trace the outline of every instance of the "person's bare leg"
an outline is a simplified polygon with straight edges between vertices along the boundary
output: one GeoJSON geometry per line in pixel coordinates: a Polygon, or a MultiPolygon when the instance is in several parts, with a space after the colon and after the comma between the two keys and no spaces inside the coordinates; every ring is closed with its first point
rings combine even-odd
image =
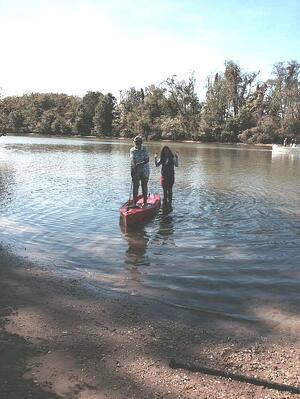
{"type": "Polygon", "coordinates": [[[168,200],[170,204],[172,201],[172,188],[168,190],[168,200]]]}
{"type": "Polygon", "coordinates": [[[137,201],[139,186],[139,180],[135,179],[133,181],[133,200],[135,206],[137,202],[137,201]]]}
{"type": "Polygon", "coordinates": [[[163,187],[163,202],[166,203],[167,201],[168,196],[168,192],[167,188],[163,187]]]}
{"type": "Polygon", "coordinates": [[[147,204],[148,188],[147,180],[142,180],[142,192],[144,204],[145,205],[147,204]]]}

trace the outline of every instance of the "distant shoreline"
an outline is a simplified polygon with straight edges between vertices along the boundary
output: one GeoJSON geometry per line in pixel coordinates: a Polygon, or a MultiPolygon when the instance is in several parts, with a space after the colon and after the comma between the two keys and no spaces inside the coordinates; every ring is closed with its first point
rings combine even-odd
{"type": "MultiPolygon", "coordinates": [[[[100,140],[105,140],[128,141],[132,141],[132,137],[122,137],[108,136],[88,135],[84,136],[80,135],[56,135],[36,133],[29,133],[23,134],[9,133],[4,136],[21,137],[56,138],[71,139],[81,139],[100,140]]],[[[177,143],[197,144],[210,145],[214,144],[223,145],[236,145],[246,147],[272,147],[273,144],[269,144],[255,143],[251,144],[238,142],[218,142],[208,141],[208,142],[192,140],[179,140],[163,139],[158,140],[144,140],[144,143],[155,142],[159,143],[160,142],[167,142],[176,144],[177,143]]]]}

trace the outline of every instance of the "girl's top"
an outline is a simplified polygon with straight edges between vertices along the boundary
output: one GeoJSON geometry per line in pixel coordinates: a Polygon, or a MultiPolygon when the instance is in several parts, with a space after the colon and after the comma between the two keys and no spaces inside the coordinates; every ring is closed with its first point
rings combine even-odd
{"type": "Polygon", "coordinates": [[[162,166],[161,171],[161,175],[166,178],[173,178],[174,176],[174,166],[178,167],[178,159],[177,155],[172,156],[174,157],[166,157],[166,158],[163,163],[161,159],[159,159],[155,158],[155,163],[156,167],[160,166],[161,165],[162,166]]]}

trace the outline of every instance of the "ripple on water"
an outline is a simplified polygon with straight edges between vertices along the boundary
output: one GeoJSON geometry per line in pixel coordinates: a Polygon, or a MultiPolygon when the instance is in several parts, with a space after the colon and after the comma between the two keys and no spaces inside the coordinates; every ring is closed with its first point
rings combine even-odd
{"type": "MultiPolygon", "coordinates": [[[[31,258],[38,260],[64,273],[73,273],[95,285],[151,297],[182,309],[248,319],[255,318],[252,309],[259,304],[285,305],[297,310],[300,259],[299,251],[300,219],[299,164],[273,160],[267,151],[260,152],[229,148],[180,145],[180,167],[176,169],[173,209],[162,209],[154,220],[137,229],[125,230],[119,224],[119,206],[128,199],[130,187],[128,152],[131,144],[126,143],[77,141],[71,140],[17,138],[9,138],[9,142],[1,154],[0,163],[0,203],[2,207],[0,239],[11,244],[31,258]]],[[[159,169],[152,168],[149,186],[152,192],[159,191],[159,169]]],[[[158,151],[159,146],[151,142],[150,151],[158,151]]]]}

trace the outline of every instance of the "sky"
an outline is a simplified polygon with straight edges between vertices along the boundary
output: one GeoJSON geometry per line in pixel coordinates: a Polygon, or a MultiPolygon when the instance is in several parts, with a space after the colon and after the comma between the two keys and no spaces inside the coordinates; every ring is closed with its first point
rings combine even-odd
{"type": "Polygon", "coordinates": [[[300,1],[296,0],[111,0],[0,0],[0,95],[5,96],[37,92],[51,92],[82,96],[88,91],[112,92],[118,99],[121,91],[132,87],[143,88],[151,84],[159,84],[172,75],[185,80],[193,73],[196,79],[196,88],[201,98],[207,76],[224,71],[224,61],[232,60],[238,63],[244,72],[260,72],[261,81],[270,78],[274,62],[300,61],[300,1]]]}

